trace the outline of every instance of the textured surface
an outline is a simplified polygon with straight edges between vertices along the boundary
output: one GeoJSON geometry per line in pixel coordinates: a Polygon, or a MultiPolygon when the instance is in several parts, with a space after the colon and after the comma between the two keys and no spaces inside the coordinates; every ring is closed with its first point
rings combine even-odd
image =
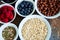
{"type": "MultiPolygon", "coordinates": [[[[50,39],[51,40],[60,40],[60,17],[59,17],[55,19],[48,20],[51,25],[52,29],[52,35],[50,39]]],[[[24,17],[22,17],[17,14],[16,18],[15,19],[12,23],[16,24],[18,28],[19,24],[23,18],[24,17]]],[[[35,10],[35,13],[33,14],[38,14],[35,10]]],[[[21,40],[19,38],[19,36],[17,40],[21,40]]],[[[13,6],[15,5],[14,3],[13,6]]],[[[0,4],[1,4],[1,3],[0,2],[0,4]]]]}
{"type": "Polygon", "coordinates": [[[52,29],[52,35],[50,39],[51,40],[60,40],[60,17],[58,17],[58,18],[50,20],[49,21],[51,25],[52,29]]]}

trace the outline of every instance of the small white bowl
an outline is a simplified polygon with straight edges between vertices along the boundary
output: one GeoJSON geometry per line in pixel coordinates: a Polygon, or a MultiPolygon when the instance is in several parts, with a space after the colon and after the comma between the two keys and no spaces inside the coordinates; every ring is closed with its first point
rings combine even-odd
{"type": "MultiPolygon", "coordinates": [[[[26,17],[26,16],[19,13],[17,8],[19,4],[23,1],[28,1],[32,2],[34,7],[33,10],[29,15],[32,15],[35,11],[35,5],[33,0],[18,0],[15,5],[15,9],[19,16],[26,17]]],[[[28,16],[28,15],[27,14],[27,16],[28,16]]]]}
{"type": "MultiPolygon", "coordinates": [[[[7,4],[12,4],[16,2],[18,0],[16,0],[13,2],[7,4]]],[[[3,3],[7,3],[8,2],[4,2],[3,0],[0,1],[3,3]]]]}
{"type": "Polygon", "coordinates": [[[15,28],[16,32],[16,35],[14,39],[15,40],[18,38],[18,30],[16,25],[12,23],[7,23],[3,25],[0,27],[0,40],[4,40],[3,36],[2,35],[3,30],[7,27],[10,26],[14,28],[15,28]]]}
{"type": "Polygon", "coordinates": [[[39,0],[35,0],[35,6],[37,13],[43,17],[48,18],[46,19],[51,19],[56,18],[60,16],[60,10],[56,15],[52,16],[46,16],[40,12],[37,6],[37,1],[39,0]]]}
{"type": "MultiPolygon", "coordinates": [[[[6,23],[10,23],[13,22],[16,16],[15,8],[11,5],[9,4],[2,4],[1,3],[0,8],[4,6],[9,6],[13,8],[14,12],[14,18],[10,21],[6,23]]],[[[1,24],[4,24],[5,22],[0,21],[1,24]]]]}
{"type": "Polygon", "coordinates": [[[28,22],[26,21],[32,18],[36,18],[41,19],[46,23],[48,29],[48,33],[46,39],[44,40],[49,40],[51,35],[51,27],[49,23],[46,19],[41,16],[37,15],[31,15],[27,16],[27,17],[23,19],[19,25],[19,38],[20,36],[21,40],[25,40],[24,39],[22,35],[22,31],[21,33],[23,25],[26,23],[24,22],[28,22]]]}

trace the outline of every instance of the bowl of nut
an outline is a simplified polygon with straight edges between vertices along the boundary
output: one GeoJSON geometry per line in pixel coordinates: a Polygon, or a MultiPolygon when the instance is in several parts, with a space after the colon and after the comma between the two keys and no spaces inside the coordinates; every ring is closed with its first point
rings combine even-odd
{"type": "Polygon", "coordinates": [[[32,15],[34,13],[35,9],[34,1],[32,0],[18,0],[15,5],[15,9],[19,16],[25,17],[29,15],[32,15]]]}
{"type": "Polygon", "coordinates": [[[60,4],[59,0],[35,0],[35,4],[36,8],[35,6],[37,13],[38,11],[38,15],[39,14],[43,17],[50,19],[56,18],[60,16],[60,6],[59,2],[60,4]]]}
{"type": "Polygon", "coordinates": [[[20,33],[18,33],[21,40],[49,40],[49,39],[51,35],[51,27],[49,23],[46,19],[41,16],[37,15],[30,15],[28,16],[22,20],[20,24],[19,25],[19,31],[18,32],[20,33]]]}
{"type": "Polygon", "coordinates": [[[18,30],[16,25],[11,23],[7,23],[3,25],[2,25],[0,29],[0,40],[16,40],[18,36],[18,30]]]}

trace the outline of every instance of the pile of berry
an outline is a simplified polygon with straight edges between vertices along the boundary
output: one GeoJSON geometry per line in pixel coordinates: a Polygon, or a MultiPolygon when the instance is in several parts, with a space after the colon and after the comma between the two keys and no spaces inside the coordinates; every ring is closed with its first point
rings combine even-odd
{"type": "Polygon", "coordinates": [[[12,7],[8,6],[4,6],[0,8],[0,21],[5,22],[5,23],[11,21],[14,17],[14,11],[12,7]]]}
{"type": "Polygon", "coordinates": [[[33,8],[34,7],[32,2],[26,1],[22,1],[18,6],[17,8],[19,13],[20,13],[20,14],[25,16],[30,14],[31,12],[32,14],[33,8]]]}

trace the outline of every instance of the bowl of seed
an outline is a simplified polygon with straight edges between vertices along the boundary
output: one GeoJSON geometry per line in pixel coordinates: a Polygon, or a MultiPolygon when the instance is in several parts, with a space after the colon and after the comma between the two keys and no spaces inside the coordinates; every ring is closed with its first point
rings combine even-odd
{"type": "Polygon", "coordinates": [[[0,39],[3,40],[17,40],[18,34],[18,30],[16,25],[11,23],[7,23],[3,25],[2,25],[0,29],[1,29],[0,32],[0,39]]]}
{"type": "Polygon", "coordinates": [[[32,0],[18,0],[15,5],[15,9],[18,14],[19,15],[23,17],[27,17],[25,16],[32,15],[34,13],[35,9],[34,1],[32,0]]]}
{"type": "Polygon", "coordinates": [[[19,25],[19,33],[18,33],[20,38],[22,39],[20,40],[49,40],[49,39],[51,35],[51,27],[49,23],[46,19],[41,16],[37,15],[30,15],[28,16],[22,20],[20,24],[19,25]]]}
{"type": "Polygon", "coordinates": [[[35,4],[36,8],[35,6],[37,12],[43,17],[50,19],[56,18],[60,16],[60,1],[58,0],[35,0],[35,4]]]}

